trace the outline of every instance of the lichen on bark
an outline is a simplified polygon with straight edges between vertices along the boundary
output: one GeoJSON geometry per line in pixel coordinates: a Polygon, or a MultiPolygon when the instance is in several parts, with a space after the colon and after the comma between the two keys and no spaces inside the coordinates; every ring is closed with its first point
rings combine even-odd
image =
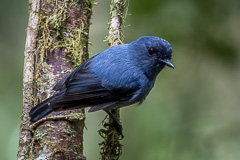
{"type": "Polygon", "coordinates": [[[82,145],[84,121],[85,118],[83,110],[77,110],[54,113],[46,117],[40,122],[30,127],[28,113],[33,106],[54,94],[52,88],[57,81],[81,63],[87,60],[88,56],[88,40],[90,21],[92,10],[92,0],[32,0],[30,3],[30,13],[27,33],[27,37],[25,53],[24,77],[28,77],[24,79],[24,101],[22,121],[20,129],[20,135],[18,159],[41,159],[41,157],[45,157],[47,159],[85,159],[83,155],[83,143],[82,145]]]}

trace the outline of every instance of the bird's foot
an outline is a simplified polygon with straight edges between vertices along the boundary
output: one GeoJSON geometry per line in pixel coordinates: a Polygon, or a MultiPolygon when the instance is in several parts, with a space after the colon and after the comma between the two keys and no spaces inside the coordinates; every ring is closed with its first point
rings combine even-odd
{"type": "Polygon", "coordinates": [[[116,124],[114,120],[113,123],[109,124],[111,123],[105,123],[104,126],[105,127],[109,126],[107,127],[113,127],[116,131],[121,137],[120,139],[123,139],[124,137],[123,133],[122,130],[123,132],[123,127],[122,126],[118,121],[116,124]]]}
{"type": "Polygon", "coordinates": [[[108,110],[104,110],[109,116],[112,120],[113,121],[109,124],[106,125],[114,127],[118,134],[121,135],[121,139],[125,138],[124,137],[122,132],[123,130],[123,126],[122,128],[121,122],[120,124],[114,115],[113,115],[112,111],[108,110]]]}

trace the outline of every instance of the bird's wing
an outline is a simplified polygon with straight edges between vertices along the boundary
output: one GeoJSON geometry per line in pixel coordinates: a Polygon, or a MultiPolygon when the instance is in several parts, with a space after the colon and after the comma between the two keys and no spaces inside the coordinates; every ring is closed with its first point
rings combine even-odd
{"type": "MultiPolygon", "coordinates": [[[[132,98],[136,91],[137,87],[130,83],[116,87],[111,88],[111,89],[104,87],[104,82],[105,80],[100,78],[93,73],[89,68],[91,61],[86,62],[88,63],[82,65],[75,70],[57,85],[66,88],[65,93],[58,97],[51,106],[54,107],[63,109],[72,108],[82,108],[91,106],[93,107],[92,111],[103,109],[109,106],[115,105],[122,102],[126,101],[132,98]]],[[[58,90],[62,87],[57,87],[58,90]]]]}
{"type": "Polygon", "coordinates": [[[61,80],[59,80],[53,88],[53,90],[57,91],[62,89],[65,88],[66,81],[68,81],[69,77],[70,74],[65,75],[61,80]]]}
{"type": "Polygon", "coordinates": [[[75,77],[75,73],[83,71],[89,68],[89,66],[91,59],[88,59],[90,60],[83,63],[73,71],[69,74],[65,75],[61,80],[59,80],[53,88],[53,90],[57,90],[56,91],[65,89],[67,85],[72,78],[74,75],[75,77]]]}

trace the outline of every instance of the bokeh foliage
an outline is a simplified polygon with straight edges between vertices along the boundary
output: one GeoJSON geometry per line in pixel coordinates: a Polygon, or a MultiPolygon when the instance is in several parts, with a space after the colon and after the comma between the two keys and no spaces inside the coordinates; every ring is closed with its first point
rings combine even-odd
{"type": "MultiPolygon", "coordinates": [[[[171,43],[173,48],[173,56],[172,60],[176,68],[172,70],[167,68],[161,72],[152,91],[144,103],[139,107],[134,106],[121,109],[125,137],[123,141],[124,151],[121,159],[128,160],[136,159],[141,160],[149,159],[170,160],[238,160],[240,156],[240,129],[239,125],[240,117],[240,64],[240,1],[236,0],[194,0],[171,1],[163,0],[129,0],[129,15],[124,24],[132,26],[124,28],[125,43],[130,42],[144,35],[151,35],[163,37],[171,43]]],[[[18,126],[21,114],[22,98],[22,80],[23,54],[26,34],[25,29],[27,25],[28,14],[28,1],[11,1],[1,0],[0,21],[0,71],[1,81],[0,86],[1,90],[0,97],[0,123],[1,129],[0,144],[0,159],[16,159],[18,136],[18,126]]],[[[93,45],[89,47],[92,55],[98,53],[107,48],[107,42],[102,41],[107,34],[107,23],[109,19],[109,1],[99,0],[99,4],[94,7],[90,40],[93,45]]],[[[101,141],[97,131],[100,127],[99,125],[106,114],[102,112],[87,114],[85,137],[85,155],[90,159],[97,159],[99,155],[98,143],[101,141]]]]}

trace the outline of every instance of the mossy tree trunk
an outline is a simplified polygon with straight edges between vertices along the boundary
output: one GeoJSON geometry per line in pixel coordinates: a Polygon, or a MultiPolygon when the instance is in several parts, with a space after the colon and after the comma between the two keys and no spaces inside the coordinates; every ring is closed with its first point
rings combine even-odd
{"type": "Polygon", "coordinates": [[[27,34],[25,50],[24,67],[23,92],[23,112],[21,120],[18,160],[35,159],[85,159],[83,152],[83,131],[85,115],[83,110],[77,110],[53,113],[34,125],[30,124],[28,114],[31,108],[53,94],[52,88],[56,82],[66,74],[71,72],[73,68],[77,66],[88,58],[88,42],[90,21],[92,10],[92,0],[30,0],[30,12],[27,30],[27,34]]]}

